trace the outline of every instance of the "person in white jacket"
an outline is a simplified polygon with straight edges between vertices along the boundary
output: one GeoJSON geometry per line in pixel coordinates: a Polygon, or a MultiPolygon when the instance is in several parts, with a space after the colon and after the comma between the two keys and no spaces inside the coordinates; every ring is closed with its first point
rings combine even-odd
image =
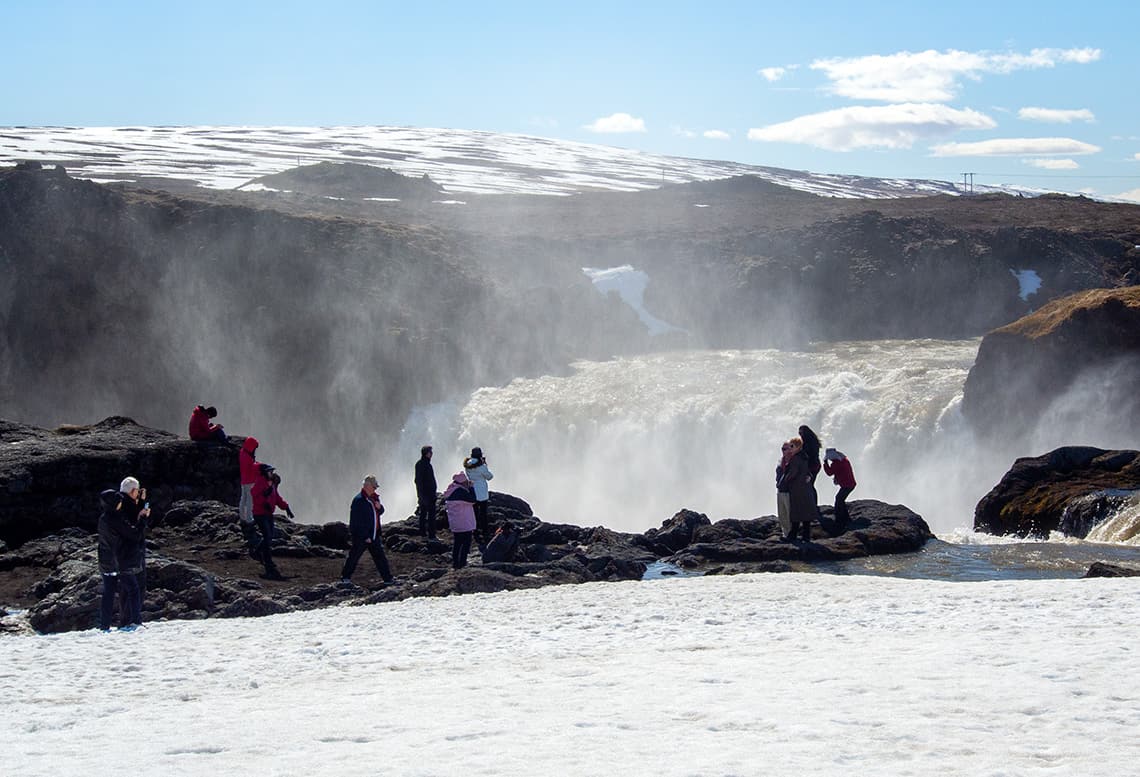
{"type": "Polygon", "coordinates": [[[492,479],[493,475],[487,466],[487,462],[480,447],[473,447],[469,458],[464,461],[464,467],[465,473],[472,484],[476,499],[474,506],[476,521],[476,530],[475,539],[480,551],[483,551],[489,538],[488,523],[489,490],[488,481],[492,479]]]}

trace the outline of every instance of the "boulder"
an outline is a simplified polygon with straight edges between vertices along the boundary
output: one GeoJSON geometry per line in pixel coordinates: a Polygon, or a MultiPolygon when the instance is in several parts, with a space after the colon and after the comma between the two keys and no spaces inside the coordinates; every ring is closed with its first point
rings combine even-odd
{"type": "Polygon", "coordinates": [[[1111,370],[1111,379],[1097,380],[1097,408],[1109,408],[1125,434],[1140,438],[1140,361],[1140,285],[1114,289],[1092,289],[1054,300],[1028,315],[985,335],[965,384],[962,411],[970,425],[986,439],[1016,440],[1030,433],[1043,413],[1083,377],[1098,369],[1111,370]]]}
{"type": "Polygon", "coordinates": [[[1105,562],[1094,562],[1089,568],[1084,576],[1085,578],[1106,577],[1127,577],[1140,576],[1140,567],[1134,566],[1116,564],[1112,564],[1105,562]]]}
{"type": "Polygon", "coordinates": [[[650,547],[661,557],[678,551],[690,544],[699,528],[709,526],[710,522],[706,515],[686,509],[682,509],[671,518],[664,522],[659,529],[651,529],[645,532],[645,538],[650,547]]]}
{"type": "Polygon", "coordinates": [[[1115,494],[1140,490],[1140,452],[1130,450],[1112,451],[1086,446],[1061,447],[1039,457],[1019,458],[995,486],[976,504],[973,529],[991,534],[1045,537],[1058,530],[1083,538],[1092,527],[1109,516],[1115,494]]]}

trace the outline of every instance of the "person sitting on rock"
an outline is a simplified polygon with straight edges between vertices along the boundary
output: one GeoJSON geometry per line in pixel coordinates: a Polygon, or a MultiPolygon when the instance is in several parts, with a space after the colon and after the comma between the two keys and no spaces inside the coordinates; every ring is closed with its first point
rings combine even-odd
{"type": "Polygon", "coordinates": [[[488,563],[513,561],[520,539],[519,532],[508,522],[504,521],[497,529],[483,553],[483,562],[488,563]]]}
{"type": "Polygon", "coordinates": [[[192,412],[189,423],[189,436],[192,441],[212,441],[227,442],[228,438],[221,425],[212,423],[211,419],[216,418],[218,411],[214,406],[207,407],[198,404],[192,412]]]}
{"type": "Polygon", "coordinates": [[[269,580],[282,580],[286,579],[281,573],[272,559],[272,541],[275,533],[274,510],[278,507],[285,510],[290,520],[295,516],[288,503],[280,496],[278,489],[281,479],[272,466],[264,463],[259,465],[258,476],[253,485],[252,492],[252,509],[254,520],[261,535],[260,541],[254,550],[254,557],[263,563],[265,570],[262,577],[269,580]]]}
{"type": "Polygon", "coordinates": [[[342,569],[340,584],[347,586],[352,585],[351,578],[358,562],[365,550],[369,552],[385,585],[393,583],[393,576],[383,546],[380,518],[385,510],[378,493],[378,479],[373,475],[368,475],[363,479],[361,490],[353,499],[350,506],[349,528],[352,541],[351,548],[342,569]]]}
{"type": "Polygon", "coordinates": [[[453,536],[452,561],[453,569],[459,569],[467,565],[467,560],[476,526],[476,517],[474,507],[476,497],[471,481],[464,472],[457,472],[442,496],[448,517],[449,528],[453,536]]]}
{"type": "Polygon", "coordinates": [[[836,535],[846,532],[850,519],[849,511],[845,500],[857,485],[850,460],[841,452],[833,448],[827,448],[823,463],[823,469],[826,474],[833,477],[833,482],[839,487],[834,504],[836,535]]]}

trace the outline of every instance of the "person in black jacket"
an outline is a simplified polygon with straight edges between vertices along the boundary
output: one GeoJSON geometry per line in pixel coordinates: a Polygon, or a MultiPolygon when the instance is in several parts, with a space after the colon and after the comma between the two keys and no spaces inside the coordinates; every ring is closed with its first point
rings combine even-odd
{"type": "Polygon", "coordinates": [[[360,558],[367,549],[370,553],[385,584],[389,584],[394,580],[383,548],[380,521],[384,508],[377,493],[378,482],[375,476],[369,475],[363,479],[361,491],[353,498],[350,508],[349,528],[352,540],[352,545],[341,573],[341,585],[351,585],[351,577],[360,558]]]}
{"type": "Polygon", "coordinates": [[[417,513],[419,524],[419,533],[431,540],[437,539],[435,526],[437,485],[431,460],[433,452],[432,446],[426,445],[421,448],[421,458],[415,464],[415,483],[417,495],[417,513]]]}
{"type": "Polygon", "coordinates": [[[99,628],[104,631],[109,630],[113,614],[115,599],[120,601],[120,629],[130,631],[141,625],[142,590],[140,580],[145,564],[145,531],[149,510],[145,501],[145,492],[134,477],[127,477],[122,482],[118,491],[110,489],[99,494],[102,510],[98,524],[98,557],[103,583],[99,628]]]}

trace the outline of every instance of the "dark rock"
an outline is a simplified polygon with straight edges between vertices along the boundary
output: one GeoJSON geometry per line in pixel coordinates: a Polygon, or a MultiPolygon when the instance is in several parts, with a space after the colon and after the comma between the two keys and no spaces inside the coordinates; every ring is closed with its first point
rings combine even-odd
{"type": "Polygon", "coordinates": [[[122,478],[129,474],[138,477],[148,491],[153,522],[160,521],[176,499],[212,499],[236,503],[238,495],[237,450],[231,446],[195,443],[165,432],[144,427],[127,418],[111,417],[91,426],[66,426],[52,431],[0,420],[0,537],[13,547],[71,526],[93,532],[99,514],[98,495],[104,489],[117,488],[122,478]]]}
{"type": "Polygon", "coordinates": [[[1083,538],[1096,522],[1107,516],[1106,508],[1115,492],[1140,490],[1140,451],[1110,451],[1088,446],[1061,447],[1039,457],[1017,459],[998,484],[977,503],[974,518],[974,530],[999,535],[1046,536],[1054,530],[1070,531],[1083,538]]]}
{"type": "Polygon", "coordinates": [[[1123,288],[1089,290],[1054,300],[1023,318],[986,334],[965,383],[962,411],[973,428],[989,439],[1017,440],[1033,430],[1040,415],[1082,377],[1097,369],[1112,369],[1112,378],[1098,381],[1098,408],[1109,408],[1126,436],[1140,437],[1140,393],[1134,388],[1140,384],[1140,285],[1123,288]]]}
{"type": "Polygon", "coordinates": [[[651,529],[645,532],[645,538],[658,555],[662,556],[677,552],[694,540],[694,535],[699,528],[709,526],[710,522],[706,515],[686,509],[682,509],[671,518],[663,523],[659,529],[651,529]]]}
{"type": "Polygon", "coordinates": [[[811,542],[781,540],[773,517],[767,517],[745,521],[722,522],[701,528],[717,540],[709,542],[695,542],[666,560],[686,569],[706,569],[723,568],[741,571],[741,564],[753,565],[756,571],[771,571],[784,568],[782,563],[794,561],[808,562],[847,559],[880,554],[913,552],[918,550],[933,536],[924,520],[904,506],[889,505],[873,500],[857,500],[848,503],[851,519],[849,531],[837,537],[832,537],[814,522],[811,542]]]}
{"type": "Polygon", "coordinates": [[[1140,576],[1140,567],[1116,564],[1112,564],[1105,562],[1094,562],[1089,568],[1084,576],[1085,578],[1106,577],[1127,577],[1140,576]]]}

